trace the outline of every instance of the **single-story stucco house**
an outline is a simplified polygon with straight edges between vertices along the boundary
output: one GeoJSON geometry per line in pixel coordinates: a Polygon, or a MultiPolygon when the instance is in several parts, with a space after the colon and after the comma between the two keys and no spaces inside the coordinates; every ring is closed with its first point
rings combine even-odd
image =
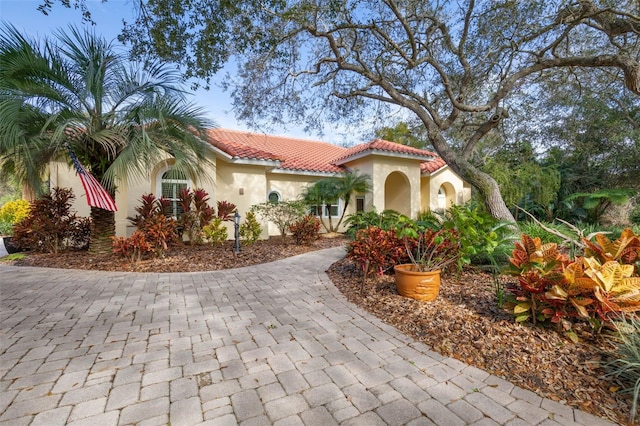
{"type": "MultiPolygon", "coordinates": [[[[181,187],[202,188],[209,192],[210,204],[215,207],[217,201],[223,200],[236,204],[241,217],[254,205],[270,200],[296,200],[307,186],[322,178],[348,171],[356,170],[371,177],[372,191],[365,194],[356,194],[349,204],[347,214],[360,210],[393,209],[412,217],[425,210],[443,210],[452,205],[468,201],[471,196],[470,186],[451,170],[435,153],[379,139],[347,148],[325,142],[222,129],[208,130],[211,166],[206,179],[187,176],[177,179],[168,179],[167,174],[172,164],[170,159],[157,164],[149,173],[146,179],[128,183],[126,187],[119,187],[115,199],[118,210],[116,214],[116,235],[130,235],[135,229],[127,222],[127,217],[134,216],[141,196],[149,192],[172,199],[181,187]]],[[[73,169],[61,161],[50,164],[50,186],[71,187],[76,195],[75,208],[81,216],[89,216],[89,210],[81,184],[73,169]]],[[[278,235],[277,228],[265,224],[265,235],[278,235]]],[[[342,202],[333,213],[342,213],[342,202]]]]}

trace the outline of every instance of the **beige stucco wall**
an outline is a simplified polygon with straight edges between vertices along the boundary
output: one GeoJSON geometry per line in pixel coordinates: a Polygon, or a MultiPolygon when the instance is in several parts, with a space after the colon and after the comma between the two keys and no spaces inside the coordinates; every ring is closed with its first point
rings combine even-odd
{"type": "Polygon", "coordinates": [[[423,175],[421,180],[422,184],[421,186],[422,210],[438,211],[439,207],[438,200],[438,190],[443,185],[446,192],[446,202],[445,209],[454,204],[461,204],[465,203],[471,199],[471,186],[465,182],[454,172],[448,166],[437,171],[431,175],[423,175]]]}
{"type": "Polygon", "coordinates": [[[406,200],[407,209],[410,216],[415,217],[420,209],[420,176],[419,161],[411,159],[406,159],[371,155],[359,161],[347,164],[350,167],[358,168],[362,173],[369,173],[372,178],[372,192],[365,197],[365,207],[375,207],[379,212],[388,208],[386,200],[385,185],[388,177],[393,173],[401,173],[406,178],[406,182],[410,187],[410,193],[409,200],[406,200]]]}
{"type": "MultiPolygon", "coordinates": [[[[402,201],[410,216],[414,217],[422,210],[436,210],[438,206],[438,190],[443,184],[448,190],[447,203],[463,203],[471,199],[471,188],[462,179],[447,167],[431,175],[421,175],[418,160],[374,155],[369,155],[345,164],[350,170],[371,176],[372,192],[365,194],[365,211],[375,207],[379,212],[389,207],[387,203],[402,201]],[[386,193],[385,186],[390,175],[389,184],[402,185],[407,191],[392,188],[386,193]],[[398,200],[398,194],[402,194],[403,200],[398,200]]],[[[212,151],[208,154],[211,165],[207,166],[205,178],[191,179],[191,188],[204,188],[209,194],[211,206],[215,207],[217,201],[227,201],[235,204],[243,219],[253,205],[266,202],[269,191],[277,191],[284,200],[297,200],[307,187],[323,177],[323,175],[278,173],[271,172],[268,164],[236,164],[217,156],[212,151]]],[[[171,160],[167,159],[150,170],[146,177],[120,185],[116,194],[116,231],[117,235],[131,235],[135,229],[128,224],[127,217],[134,216],[142,194],[153,193],[159,196],[161,175],[171,166],[171,160]]],[[[71,187],[76,195],[74,207],[81,216],[89,216],[90,212],[81,183],[74,171],[64,163],[53,162],[50,166],[50,176],[51,186],[71,187]]],[[[259,217],[263,225],[263,239],[268,235],[279,235],[279,230],[259,217]]],[[[349,204],[346,215],[356,212],[355,194],[349,204]]],[[[228,223],[229,238],[233,238],[233,223],[228,223]]],[[[343,225],[340,230],[346,230],[343,225]]]]}

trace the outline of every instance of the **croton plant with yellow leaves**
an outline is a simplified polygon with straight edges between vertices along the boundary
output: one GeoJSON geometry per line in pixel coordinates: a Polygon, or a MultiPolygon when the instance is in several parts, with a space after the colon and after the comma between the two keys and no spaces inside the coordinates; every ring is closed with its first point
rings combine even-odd
{"type": "Polygon", "coordinates": [[[595,242],[584,239],[585,246],[584,255],[571,259],[560,251],[555,243],[542,243],[540,239],[524,235],[515,245],[506,273],[517,277],[517,282],[508,288],[512,295],[508,304],[518,322],[530,321],[534,323],[552,322],[568,332],[569,337],[576,338],[571,330],[575,321],[587,320],[596,331],[622,314],[640,311],[640,276],[638,268],[640,257],[640,238],[630,229],[625,229],[619,238],[613,241],[601,234],[597,234],[595,242]]]}

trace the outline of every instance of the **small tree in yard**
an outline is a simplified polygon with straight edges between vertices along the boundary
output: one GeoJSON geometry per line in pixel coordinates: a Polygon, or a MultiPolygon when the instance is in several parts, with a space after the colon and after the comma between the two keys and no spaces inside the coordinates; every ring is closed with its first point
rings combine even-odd
{"type": "Polygon", "coordinates": [[[273,223],[278,227],[283,243],[285,242],[286,235],[291,225],[306,215],[306,207],[304,203],[300,201],[281,201],[279,202],[266,202],[261,204],[253,205],[250,211],[261,216],[268,221],[273,223]]]}

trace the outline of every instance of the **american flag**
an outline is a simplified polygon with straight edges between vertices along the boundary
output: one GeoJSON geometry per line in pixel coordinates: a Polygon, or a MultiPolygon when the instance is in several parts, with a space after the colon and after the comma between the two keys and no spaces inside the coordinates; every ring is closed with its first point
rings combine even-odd
{"type": "Polygon", "coordinates": [[[80,162],[73,151],[69,147],[69,153],[75,168],[84,188],[86,194],[87,202],[89,206],[101,208],[110,211],[117,211],[115,203],[112,197],[104,187],[89,173],[86,170],[80,162]]]}

